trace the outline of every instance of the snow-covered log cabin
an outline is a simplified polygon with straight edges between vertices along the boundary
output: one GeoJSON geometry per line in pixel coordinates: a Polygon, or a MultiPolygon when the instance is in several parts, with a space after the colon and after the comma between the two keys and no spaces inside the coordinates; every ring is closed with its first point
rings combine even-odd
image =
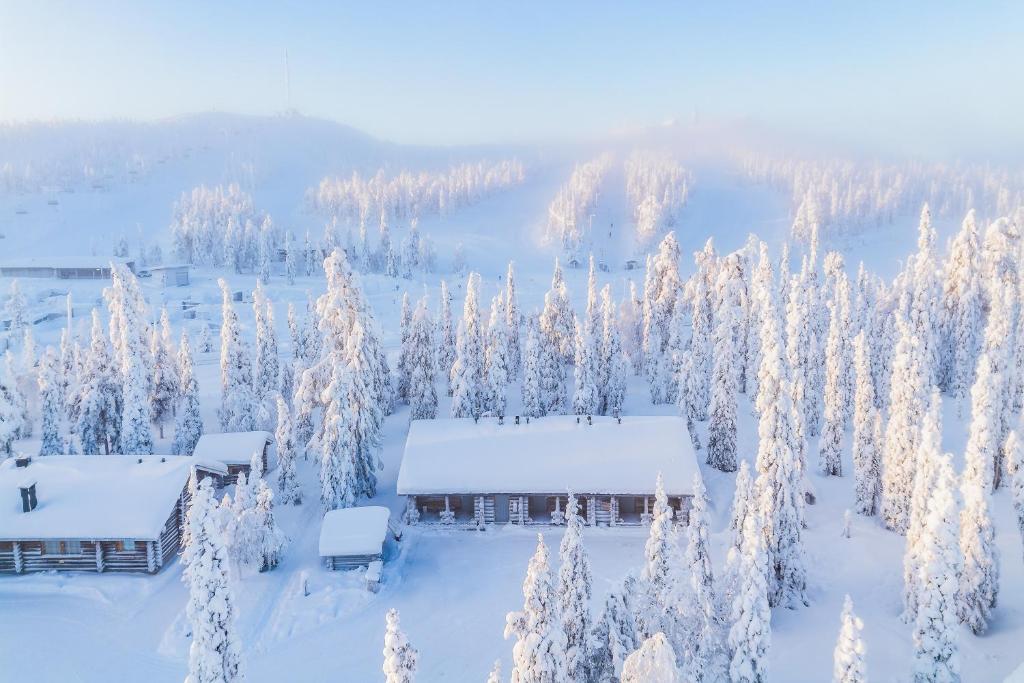
{"type": "Polygon", "coordinates": [[[389,529],[390,510],[381,506],[362,506],[328,511],[323,518],[319,543],[319,554],[326,567],[333,570],[367,567],[368,584],[379,581],[385,543],[389,529]]]}
{"type": "Polygon", "coordinates": [[[580,513],[590,526],[640,525],[650,520],[657,476],[661,473],[670,504],[677,512],[677,519],[687,522],[697,464],[683,418],[668,416],[581,417],[571,416],[550,416],[528,420],[523,417],[467,419],[418,420],[411,423],[397,484],[398,493],[407,497],[407,522],[437,523],[479,528],[492,524],[563,524],[567,491],[572,491],[579,499],[580,513]]]}
{"type": "Polygon", "coordinates": [[[227,468],[227,475],[224,481],[224,485],[233,485],[237,480],[238,475],[244,472],[248,478],[251,467],[251,462],[254,455],[261,454],[264,472],[268,469],[268,450],[273,441],[273,435],[265,431],[253,431],[249,432],[232,432],[203,434],[198,441],[192,455],[202,460],[222,463],[227,468]]]}
{"type": "Polygon", "coordinates": [[[135,572],[157,573],[178,554],[188,501],[188,479],[194,466],[199,477],[213,477],[218,485],[227,473],[223,465],[183,456],[80,455],[9,459],[0,464],[0,571],[17,573],[52,570],[135,572]]]}

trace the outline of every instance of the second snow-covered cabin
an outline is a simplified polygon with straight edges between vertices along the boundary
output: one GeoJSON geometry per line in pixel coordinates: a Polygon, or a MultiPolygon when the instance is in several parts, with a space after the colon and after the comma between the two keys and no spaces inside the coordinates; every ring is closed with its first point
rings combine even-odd
{"type": "Polygon", "coordinates": [[[226,472],[222,465],[184,456],[77,455],[8,459],[0,464],[0,571],[17,573],[52,570],[135,572],[156,573],[178,554],[189,496],[187,484],[193,466],[199,477],[213,477],[219,484],[226,472]]]}
{"type": "Polygon", "coordinates": [[[329,569],[348,569],[364,567],[378,580],[383,556],[384,545],[389,529],[390,510],[381,506],[364,506],[327,511],[323,518],[319,543],[319,555],[329,569]]]}
{"type": "Polygon", "coordinates": [[[203,434],[198,441],[192,455],[203,460],[208,460],[222,463],[228,469],[224,485],[230,485],[235,483],[239,474],[244,472],[248,478],[253,456],[259,454],[261,458],[264,471],[268,469],[268,450],[273,441],[272,435],[265,431],[253,431],[249,432],[231,432],[203,434]]]}
{"type": "Polygon", "coordinates": [[[677,512],[677,519],[687,522],[697,465],[683,418],[668,416],[646,416],[602,417],[551,416],[529,420],[519,417],[505,418],[418,420],[411,423],[397,484],[398,493],[407,497],[409,522],[450,524],[478,528],[491,524],[562,524],[568,491],[573,491],[579,502],[581,515],[592,526],[638,525],[650,520],[657,478],[660,472],[670,504],[677,512]]]}

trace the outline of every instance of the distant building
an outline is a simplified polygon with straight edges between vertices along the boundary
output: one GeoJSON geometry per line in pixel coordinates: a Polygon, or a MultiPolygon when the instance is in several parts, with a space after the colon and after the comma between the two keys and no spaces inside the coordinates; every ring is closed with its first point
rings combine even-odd
{"type": "Polygon", "coordinates": [[[627,416],[619,420],[612,417],[547,416],[542,418],[470,419],[417,420],[411,423],[397,484],[397,492],[407,497],[408,522],[436,523],[478,528],[493,524],[563,524],[567,492],[572,491],[578,499],[581,516],[591,525],[616,526],[648,523],[653,509],[656,480],[660,472],[669,502],[683,523],[688,521],[694,475],[698,470],[684,419],[671,416],[627,416]]]}
{"type": "Polygon", "coordinates": [[[154,574],[174,560],[180,548],[189,497],[187,483],[193,466],[200,477],[212,477],[220,485],[227,470],[221,465],[183,456],[80,455],[9,459],[0,464],[0,571],[17,573],[52,570],[139,572],[154,574]]]}
{"type": "Polygon", "coordinates": [[[268,450],[273,441],[273,437],[269,432],[261,431],[244,432],[211,433],[202,435],[196,445],[193,456],[199,459],[222,463],[226,468],[225,484],[230,485],[235,483],[239,474],[244,472],[248,478],[251,467],[251,461],[254,455],[260,454],[264,470],[268,469],[268,450]]]}
{"type": "Polygon", "coordinates": [[[154,266],[146,269],[152,276],[154,283],[161,287],[166,287],[187,286],[189,283],[189,266],[184,264],[178,265],[168,265],[154,266]]]}
{"type": "Polygon", "coordinates": [[[111,275],[111,263],[126,265],[131,271],[135,273],[135,262],[130,260],[90,257],[37,257],[31,258],[11,260],[0,262],[0,277],[25,278],[88,279],[109,279],[111,275]]]}

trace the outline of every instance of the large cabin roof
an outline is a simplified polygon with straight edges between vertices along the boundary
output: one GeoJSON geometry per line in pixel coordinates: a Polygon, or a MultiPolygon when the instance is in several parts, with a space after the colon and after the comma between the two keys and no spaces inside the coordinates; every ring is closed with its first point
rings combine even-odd
{"type": "Polygon", "coordinates": [[[619,424],[615,418],[595,416],[590,426],[584,416],[578,424],[576,416],[550,416],[514,424],[514,418],[506,418],[502,426],[494,418],[468,419],[416,420],[411,423],[397,485],[399,495],[562,493],[568,490],[583,494],[649,495],[654,491],[657,474],[662,474],[667,495],[691,495],[693,479],[698,469],[684,419],[670,416],[624,416],[619,424]]]}
{"type": "Polygon", "coordinates": [[[223,475],[227,471],[218,463],[203,462],[188,456],[75,455],[33,457],[28,467],[17,468],[13,457],[0,464],[0,540],[72,539],[127,539],[154,540],[159,538],[169,515],[187,483],[192,466],[223,475]],[[34,510],[24,513],[19,487],[35,481],[38,504],[34,510]]]}

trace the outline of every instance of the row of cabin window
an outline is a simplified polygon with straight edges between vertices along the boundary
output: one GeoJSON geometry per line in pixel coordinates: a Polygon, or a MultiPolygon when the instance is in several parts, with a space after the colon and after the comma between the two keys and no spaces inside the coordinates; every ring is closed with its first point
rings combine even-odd
{"type": "MultiPolygon", "coordinates": [[[[82,541],[75,539],[67,540],[48,540],[40,542],[22,542],[23,549],[27,545],[40,546],[43,555],[74,555],[82,553],[82,541]]],[[[116,541],[116,552],[133,552],[137,550],[137,543],[133,540],[116,541]]],[[[0,552],[13,552],[13,542],[0,542],[0,552]]]]}

